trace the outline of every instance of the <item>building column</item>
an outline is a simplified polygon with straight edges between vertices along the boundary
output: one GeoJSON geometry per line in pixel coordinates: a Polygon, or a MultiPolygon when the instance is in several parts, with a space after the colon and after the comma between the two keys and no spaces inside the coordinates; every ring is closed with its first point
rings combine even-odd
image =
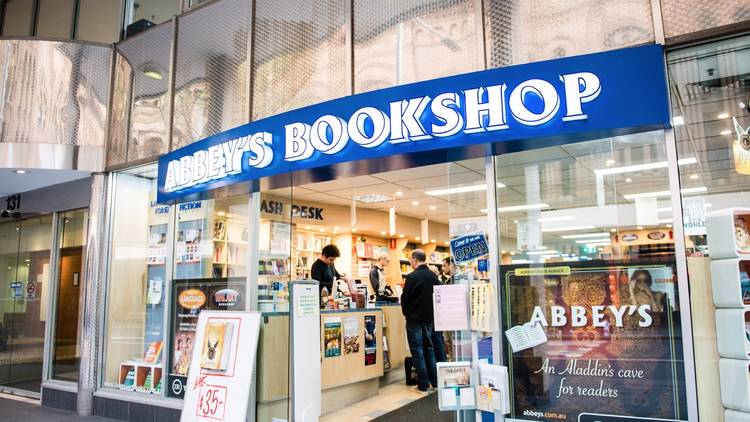
{"type": "Polygon", "coordinates": [[[83,280],[84,290],[83,298],[84,302],[82,324],[80,372],[78,384],[77,409],[79,415],[92,415],[94,406],[94,399],[93,394],[97,388],[99,373],[98,366],[102,329],[104,294],[106,280],[105,271],[106,252],[108,249],[106,243],[107,226],[106,222],[107,176],[101,172],[91,176],[92,184],[89,217],[85,256],[85,264],[83,280]]]}

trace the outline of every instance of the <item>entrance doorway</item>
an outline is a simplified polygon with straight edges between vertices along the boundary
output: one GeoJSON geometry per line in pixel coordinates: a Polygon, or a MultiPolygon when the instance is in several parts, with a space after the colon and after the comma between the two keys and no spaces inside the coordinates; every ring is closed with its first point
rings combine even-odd
{"type": "Polygon", "coordinates": [[[48,291],[48,282],[50,274],[50,250],[53,218],[51,214],[0,224],[0,387],[17,393],[36,395],[40,393],[42,383],[45,328],[48,313],[45,298],[48,291]]]}

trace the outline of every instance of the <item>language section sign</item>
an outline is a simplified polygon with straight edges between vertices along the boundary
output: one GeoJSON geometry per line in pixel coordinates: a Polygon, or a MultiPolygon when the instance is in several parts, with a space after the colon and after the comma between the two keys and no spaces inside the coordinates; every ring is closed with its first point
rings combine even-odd
{"type": "Polygon", "coordinates": [[[595,263],[570,263],[540,267],[502,266],[502,306],[505,355],[511,381],[511,417],[515,420],[567,422],[603,422],[678,421],[687,419],[685,380],[679,323],[680,314],[674,262],[652,262],[640,265],[599,262],[595,263]]]}
{"type": "Polygon", "coordinates": [[[472,234],[452,239],[450,243],[453,260],[457,263],[467,262],[481,257],[487,255],[489,251],[485,236],[482,232],[478,234],[472,234]]]}
{"type": "Polygon", "coordinates": [[[216,421],[243,422],[247,419],[248,401],[254,364],[256,360],[257,346],[260,330],[261,314],[257,312],[205,311],[199,314],[196,335],[196,341],[193,348],[189,374],[181,417],[181,422],[196,421],[216,421]]]}
{"type": "Polygon", "coordinates": [[[427,153],[442,150],[468,151],[472,145],[542,139],[548,144],[554,142],[573,142],[669,127],[669,106],[662,48],[658,44],[506,67],[420,82],[354,95],[309,106],[255,121],[203,139],[161,157],[158,166],[158,202],[163,202],[237,182],[357,160],[403,155],[424,157],[427,153]]]}

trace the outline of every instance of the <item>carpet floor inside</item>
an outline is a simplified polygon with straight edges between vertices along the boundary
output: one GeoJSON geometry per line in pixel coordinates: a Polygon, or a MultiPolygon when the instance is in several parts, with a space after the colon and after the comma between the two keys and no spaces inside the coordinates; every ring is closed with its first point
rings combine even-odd
{"type": "Polygon", "coordinates": [[[371,420],[374,422],[399,422],[403,421],[414,422],[449,422],[454,420],[455,412],[442,412],[438,410],[437,394],[432,393],[391,412],[382,415],[371,420]]]}

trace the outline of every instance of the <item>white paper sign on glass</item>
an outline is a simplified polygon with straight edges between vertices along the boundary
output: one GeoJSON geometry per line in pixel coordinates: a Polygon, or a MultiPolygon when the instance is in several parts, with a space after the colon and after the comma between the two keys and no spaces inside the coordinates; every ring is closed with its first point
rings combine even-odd
{"type": "Polygon", "coordinates": [[[457,284],[453,285],[444,285],[434,286],[433,297],[435,331],[458,331],[469,330],[470,325],[468,307],[468,286],[463,284],[457,284]]]}
{"type": "Polygon", "coordinates": [[[683,199],[683,220],[685,235],[691,236],[698,235],[706,235],[706,212],[705,197],[687,197],[683,199]]]}
{"type": "Polygon", "coordinates": [[[246,420],[253,368],[256,358],[261,319],[261,314],[257,312],[204,311],[199,314],[198,324],[181,417],[181,422],[210,421],[244,422],[246,420]]]}

